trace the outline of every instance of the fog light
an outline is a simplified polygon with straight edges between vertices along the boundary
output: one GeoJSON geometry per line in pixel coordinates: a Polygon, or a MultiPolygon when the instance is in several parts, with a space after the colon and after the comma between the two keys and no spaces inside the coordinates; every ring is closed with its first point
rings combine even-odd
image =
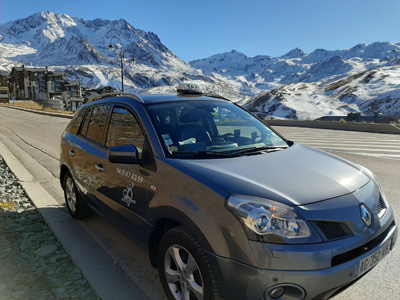
{"type": "Polygon", "coordinates": [[[274,289],[270,292],[270,297],[273,299],[277,299],[281,297],[285,294],[285,289],[283,287],[279,287],[274,289]]]}
{"type": "Polygon", "coordinates": [[[284,283],[285,284],[281,284],[273,286],[269,288],[264,291],[263,299],[266,300],[278,299],[283,300],[304,300],[306,294],[305,290],[301,287],[294,284],[290,284],[284,283]]]}

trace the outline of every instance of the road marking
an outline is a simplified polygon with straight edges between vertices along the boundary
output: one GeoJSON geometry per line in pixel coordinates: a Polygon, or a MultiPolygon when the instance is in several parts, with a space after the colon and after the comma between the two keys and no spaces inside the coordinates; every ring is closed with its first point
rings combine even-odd
{"type": "Polygon", "coordinates": [[[293,141],[326,151],[333,151],[349,153],[361,155],[391,159],[400,160],[400,135],[392,135],[371,133],[351,132],[341,132],[329,131],[321,132],[308,131],[304,132],[297,132],[287,133],[285,136],[293,141]]]}

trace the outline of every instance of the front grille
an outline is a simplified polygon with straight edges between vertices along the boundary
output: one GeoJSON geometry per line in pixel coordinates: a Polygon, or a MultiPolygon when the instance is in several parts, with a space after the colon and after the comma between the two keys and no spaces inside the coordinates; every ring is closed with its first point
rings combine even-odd
{"type": "Polygon", "coordinates": [[[385,203],[381,195],[380,196],[378,202],[377,210],[379,218],[382,218],[385,213],[387,208],[385,203]]]}
{"type": "Polygon", "coordinates": [[[393,221],[389,227],[381,234],[377,237],[369,242],[357,248],[347,252],[338,255],[333,257],[331,262],[331,266],[333,267],[351,260],[364,254],[381,244],[383,240],[384,240],[395,225],[395,221],[393,221]]]}
{"type": "Polygon", "coordinates": [[[377,206],[378,214],[380,214],[380,212],[381,212],[383,208],[381,200],[381,197],[378,202],[378,208],[377,206]]]}
{"type": "Polygon", "coordinates": [[[353,235],[351,231],[348,226],[344,223],[339,222],[321,221],[314,221],[314,224],[316,224],[318,228],[328,241],[331,241],[340,239],[348,237],[353,235]]]}

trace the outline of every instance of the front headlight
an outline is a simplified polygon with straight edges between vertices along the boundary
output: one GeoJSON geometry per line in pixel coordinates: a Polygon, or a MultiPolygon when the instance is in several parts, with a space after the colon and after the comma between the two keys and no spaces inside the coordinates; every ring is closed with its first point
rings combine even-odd
{"type": "Polygon", "coordinates": [[[300,239],[308,239],[311,235],[310,230],[305,221],[299,218],[294,209],[286,205],[270,200],[251,196],[239,195],[231,195],[227,201],[227,206],[242,222],[250,239],[256,241],[272,243],[298,243],[300,239]]]}

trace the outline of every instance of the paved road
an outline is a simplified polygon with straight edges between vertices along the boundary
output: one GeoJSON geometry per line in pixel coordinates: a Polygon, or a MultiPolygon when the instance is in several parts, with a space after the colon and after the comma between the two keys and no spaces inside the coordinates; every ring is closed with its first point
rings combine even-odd
{"type": "MultiPolygon", "coordinates": [[[[0,140],[7,146],[28,170],[57,201],[63,204],[63,196],[58,181],[58,170],[59,142],[62,132],[70,120],[55,117],[51,117],[13,110],[8,108],[0,107],[0,140]]],[[[326,151],[363,165],[375,172],[380,179],[389,200],[395,211],[400,212],[400,193],[398,188],[400,180],[400,136],[392,135],[361,133],[304,128],[276,127],[277,130],[292,140],[320,148],[326,151]]],[[[93,217],[80,223],[98,243],[143,290],[152,299],[163,299],[163,294],[158,279],[157,272],[150,267],[146,253],[117,230],[99,217],[93,217]]],[[[374,299],[397,300],[400,292],[400,287],[397,277],[400,272],[400,248],[399,244],[389,256],[358,283],[334,299],[344,300],[374,299]]]]}
{"type": "Polygon", "coordinates": [[[297,128],[294,131],[293,127],[277,127],[280,132],[284,133],[286,137],[294,141],[327,151],[339,153],[347,153],[380,158],[386,158],[400,160],[400,135],[371,133],[344,131],[321,129],[297,128]]]}

